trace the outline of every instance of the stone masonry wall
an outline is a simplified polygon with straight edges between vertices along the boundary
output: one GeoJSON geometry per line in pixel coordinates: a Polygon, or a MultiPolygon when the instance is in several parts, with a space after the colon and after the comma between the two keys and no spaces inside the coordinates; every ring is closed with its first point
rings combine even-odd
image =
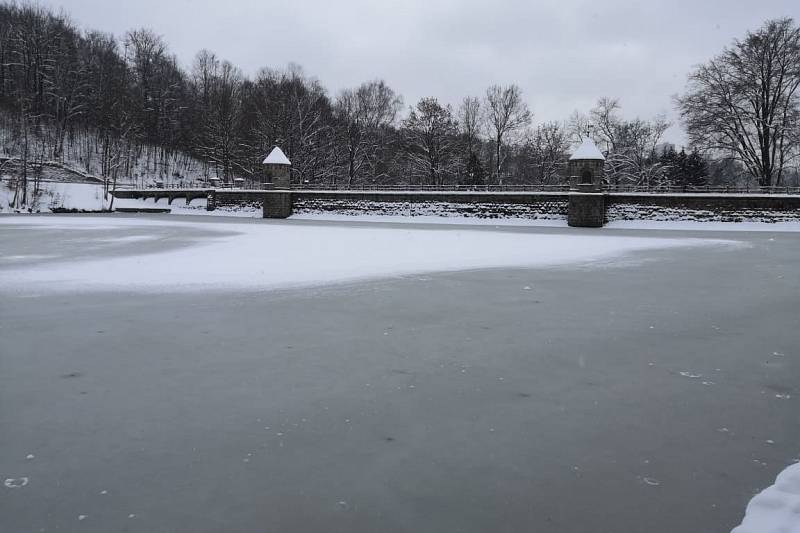
{"type": "Polygon", "coordinates": [[[333,213],[347,215],[426,216],[463,217],[496,219],[503,218],[551,219],[564,219],[567,214],[567,200],[561,197],[541,199],[530,203],[475,201],[431,201],[426,198],[417,197],[410,201],[387,201],[379,199],[366,200],[354,198],[312,198],[307,197],[295,197],[293,204],[295,213],[312,214],[333,213]]]}
{"type": "Polygon", "coordinates": [[[606,198],[606,221],[619,220],[702,221],[739,222],[743,221],[766,222],[800,221],[800,196],[772,195],[658,195],[636,194],[608,194],[606,198]]]}
{"type": "MultiPolygon", "coordinates": [[[[494,193],[430,192],[326,191],[296,190],[290,192],[294,213],[335,213],[348,215],[371,214],[402,216],[456,216],[489,218],[566,219],[568,211],[568,193],[534,193],[500,192],[494,193]]],[[[604,195],[606,221],[622,220],[762,221],[767,222],[800,221],[800,195],[666,194],[609,193],[604,195]]],[[[249,206],[260,210],[267,190],[230,190],[220,189],[215,191],[216,205],[234,207],[249,206]]],[[[196,194],[203,198],[210,190],[189,190],[185,191],[156,189],[132,190],[116,190],[116,197],[123,198],[184,197],[188,194],[196,194]]]]}

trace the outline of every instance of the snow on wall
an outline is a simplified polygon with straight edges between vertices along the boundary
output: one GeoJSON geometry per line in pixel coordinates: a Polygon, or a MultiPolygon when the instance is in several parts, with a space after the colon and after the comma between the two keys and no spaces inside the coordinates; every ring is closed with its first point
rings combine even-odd
{"type": "Polygon", "coordinates": [[[419,202],[385,202],[345,199],[313,199],[303,198],[295,200],[293,210],[297,215],[333,214],[354,216],[361,215],[405,216],[427,216],[481,218],[565,219],[567,214],[567,202],[555,200],[531,204],[490,203],[472,202],[468,203],[423,201],[419,202]]]}
{"type": "Polygon", "coordinates": [[[684,207],[671,207],[649,204],[617,204],[611,203],[606,209],[606,220],[610,222],[634,220],[670,221],[725,222],[764,222],[768,223],[787,222],[800,222],[800,210],[742,209],[725,208],[712,210],[708,209],[695,209],[684,207]]]}

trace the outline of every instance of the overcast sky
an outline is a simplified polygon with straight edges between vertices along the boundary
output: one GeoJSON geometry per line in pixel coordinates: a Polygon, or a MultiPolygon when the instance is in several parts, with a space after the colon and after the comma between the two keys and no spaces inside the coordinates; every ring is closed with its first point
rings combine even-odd
{"type": "MultiPolygon", "coordinates": [[[[180,0],[44,0],[42,4],[65,9],[81,28],[100,29],[121,37],[129,28],[149,27],[166,38],[171,50],[187,68],[198,50],[206,47],[251,75],[264,66],[279,68],[295,61],[334,93],[373,78],[384,78],[411,105],[421,97],[434,96],[455,106],[466,95],[481,95],[491,83],[520,85],[537,121],[564,120],[575,110],[588,111],[600,96],[619,97],[625,116],[648,118],[661,112],[676,120],[671,96],[682,91],[688,71],[769,18],[789,16],[800,20],[800,0],[717,0],[625,1],[525,0],[521,1],[463,0],[226,0],[204,1],[180,0]]],[[[683,138],[677,126],[668,133],[669,140],[680,143],[683,138]]]]}

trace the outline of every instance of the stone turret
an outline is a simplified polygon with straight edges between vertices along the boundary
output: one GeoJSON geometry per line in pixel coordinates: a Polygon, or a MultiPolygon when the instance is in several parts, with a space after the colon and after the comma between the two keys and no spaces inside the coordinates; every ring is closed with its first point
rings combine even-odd
{"type": "Polygon", "coordinates": [[[571,190],[568,203],[568,225],[575,227],[602,227],[605,219],[605,200],[602,192],[605,158],[591,139],[587,137],[570,158],[567,167],[571,190]]]}
{"type": "Polygon", "coordinates": [[[570,189],[585,192],[596,192],[602,190],[602,182],[604,175],[604,170],[605,158],[592,140],[587,137],[570,158],[567,167],[570,185],[570,189]]]}
{"type": "Polygon", "coordinates": [[[273,185],[273,188],[280,189],[290,189],[290,178],[291,162],[279,147],[275,146],[268,156],[264,159],[265,171],[267,181],[273,185]]]}

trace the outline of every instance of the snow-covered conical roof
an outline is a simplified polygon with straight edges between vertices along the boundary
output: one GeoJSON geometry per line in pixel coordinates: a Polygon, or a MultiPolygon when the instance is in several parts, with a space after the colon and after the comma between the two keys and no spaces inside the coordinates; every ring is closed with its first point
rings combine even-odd
{"type": "Polygon", "coordinates": [[[570,160],[605,160],[605,158],[595,144],[590,138],[586,138],[570,158],[570,160]]]}
{"type": "Polygon", "coordinates": [[[264,160],[262,164],[266,164],[285,165],[290,166],[291,164],[290,160],[286,156],[280,148],[276,146],[264,160]]]}

